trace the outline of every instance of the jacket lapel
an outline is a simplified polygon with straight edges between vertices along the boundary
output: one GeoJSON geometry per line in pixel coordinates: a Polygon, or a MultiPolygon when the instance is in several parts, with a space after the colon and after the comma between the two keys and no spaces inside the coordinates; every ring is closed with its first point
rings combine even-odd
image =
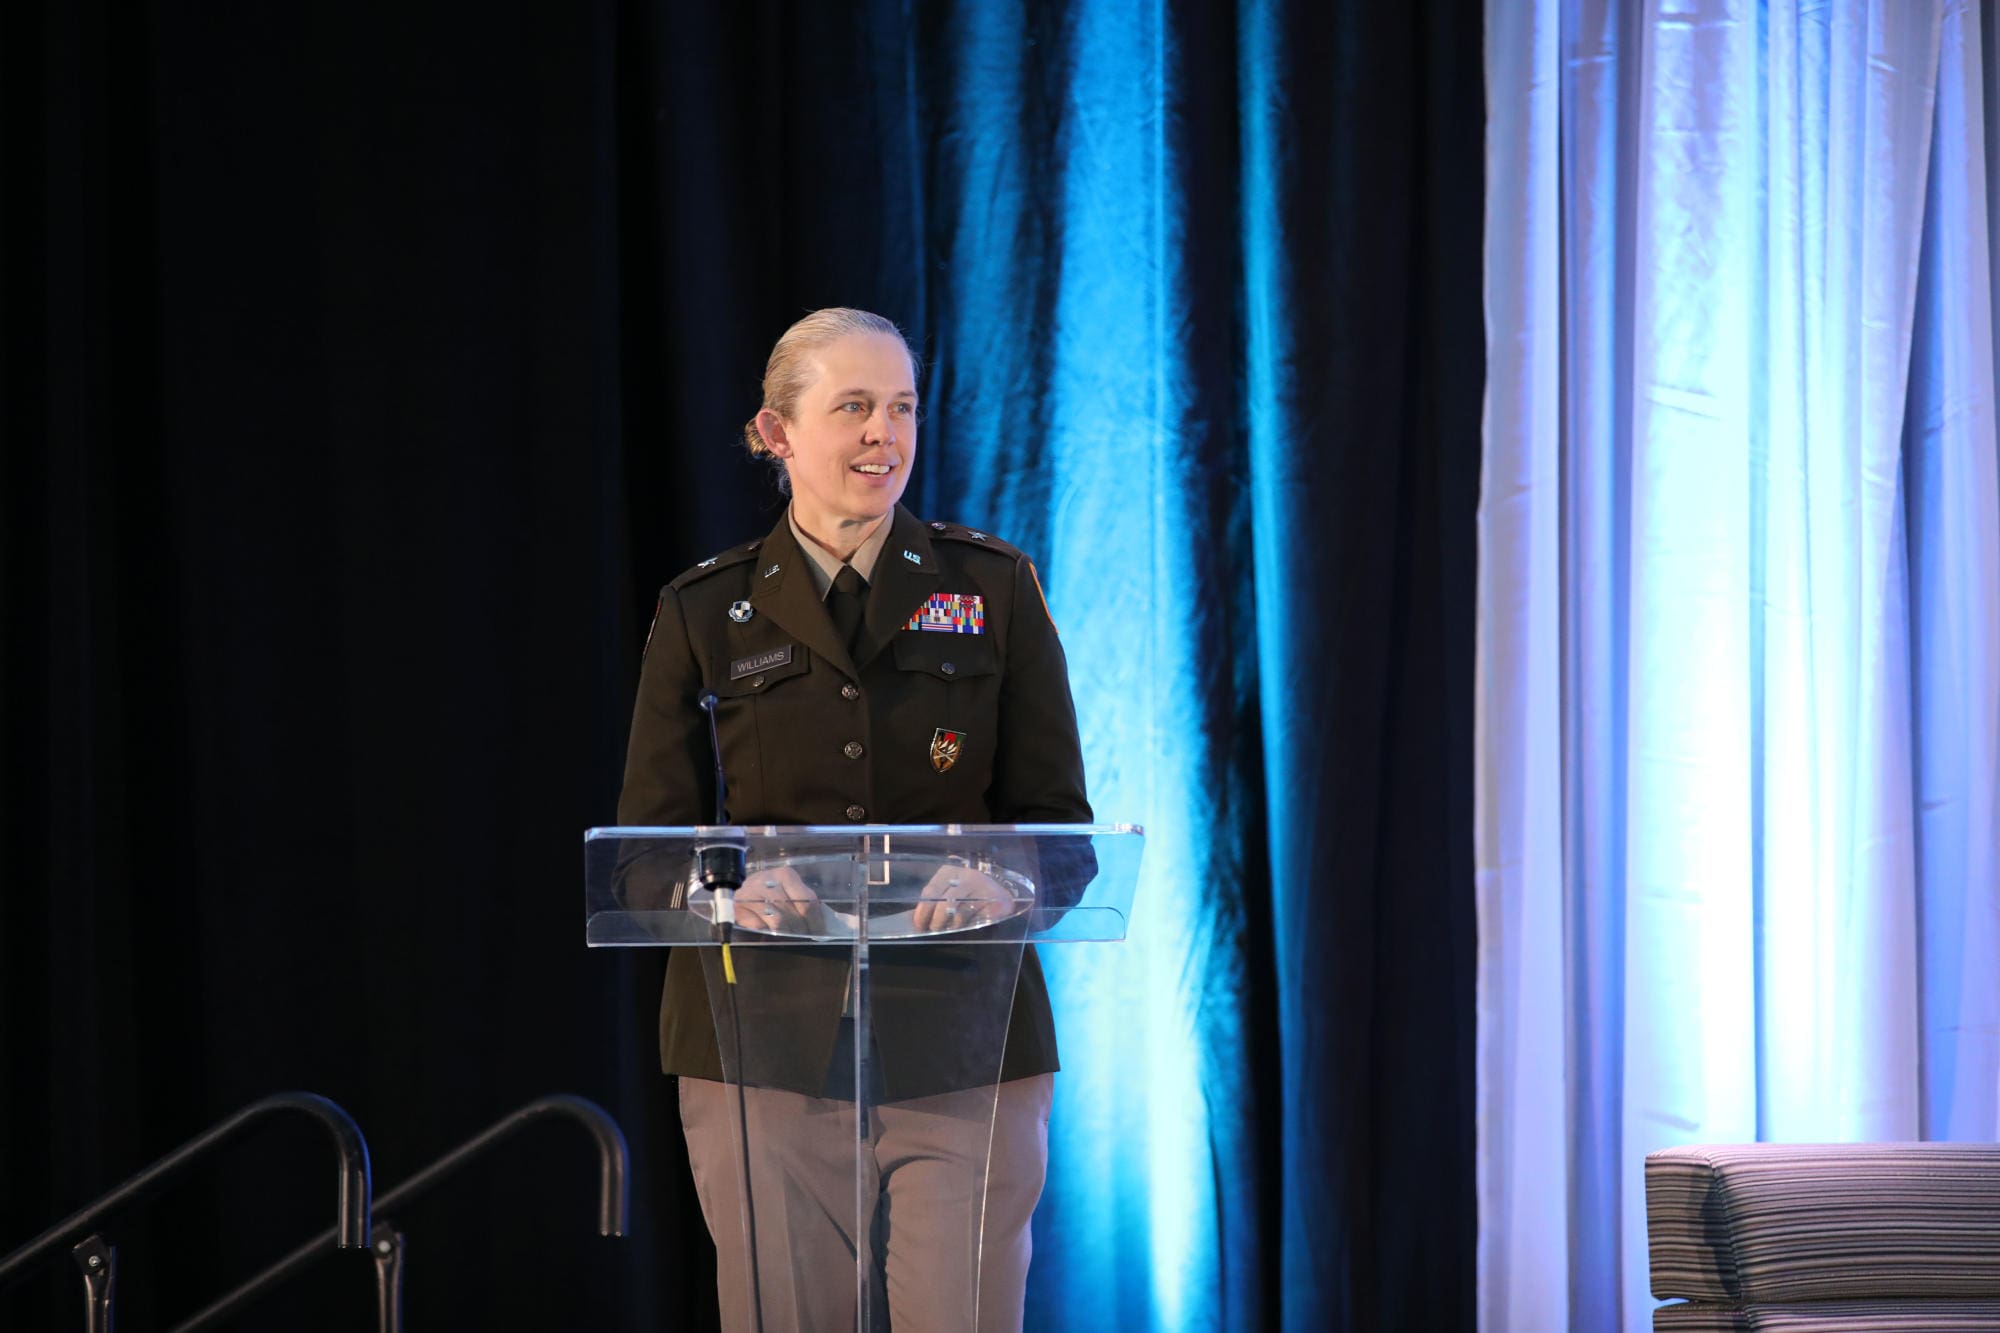
{"type": "Polygon", "coordinates": [[[885,647],[933,593],[942,579],[941,569],[924,524],[900,504],[894,511],[891,530],[877,561],[869,591],[866,612],[854,665],[864,669],[885,647]]]}
{"type": "Polygon", "coordinates": [[[852,676],[858,676],[858,670],[834,632],[833,624],[818,594],[811,571],[806,567],[810,557],[798,547],[786,515],[781,513],[778,523],[760,547],[750,577],[750,601],[757,614],[766,615],[817,655],[823,657],[852,676]]]}

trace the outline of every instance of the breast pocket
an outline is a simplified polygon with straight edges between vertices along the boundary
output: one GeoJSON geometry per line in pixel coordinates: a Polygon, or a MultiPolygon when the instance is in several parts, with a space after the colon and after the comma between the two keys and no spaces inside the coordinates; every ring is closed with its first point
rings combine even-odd
{"type": "Polygon", "coordinates": [[[731,820],[757,822],[770,819],[772,761],[781,751],[788,726],[786,713],[804,711],[804,700],[792,701],[792,696],[805,694],[812,667],[810,653],[800,644],[780,644],[712,665],[710,677],[717,698],[716,723],[724,772],[729,787],[728,810],[731,820]]]}
{"type": "Polygon", "coordinates": [[[893,643],[895,661],[899,671],[924,673],[948,684],[996,675],[998,671],[997,656],[989,636],[912,632],[897,635],[893,643]]]}
{"type": "Polygon", "coordinates": [[[899,751],[907,748],[932,783],[943,782],[946,790],[982,792],[990,777],[998,723],[998,702],[1001,678],[999,657],[989,636],[909,632],[893,640],[893,657],[897,672],[897,691],[889,724],[899,751]]]}

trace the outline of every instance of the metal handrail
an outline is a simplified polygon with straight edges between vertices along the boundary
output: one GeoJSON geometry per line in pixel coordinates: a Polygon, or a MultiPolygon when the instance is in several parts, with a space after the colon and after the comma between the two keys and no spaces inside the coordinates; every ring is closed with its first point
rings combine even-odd
{"type": "MultiPolygon", "coordinates": [[[[629,1210],[628,1153],[623,1133],[614,1119],[599,1106],[583,1097],[554,1093],[525,1105],[443,1155],[397,1187],[377,1197],[374,1210],[378,1246],[391,1247],[394,1234],[386,1215],[423,1195],[455,1171],[533,1121],[556,1115],[567,1116],[583,1124],[593,1137],[599,1156],[598,1233],[607,1236],[624,1236],[629,1210]]],[[[327,1230],[173,1328],[170,1333],[191,1333],[242,1308],[270,1289],[296,1274],[326,1252],[335,1233],[327,1230]]],[[[385,1327],[391,1321],[385,1296],[385,1327]]]]}
{"type": "Polygon", "coordinates": [[[371,1205],[371,1177],[366,1142],[354,1120],[337,1104],[314,1093],[290,1092],[271,1095],[249,1105],[191,1139],[123,1183],[0,1259],[0,1287],[5,1285],[39,1262],[84,1239],[104,1215],[149,1193],[254,1121],[277,1111],[300,1111],[320,1121],[332,1136],[340,1159],[336,1227],[329,1233],[343,1249],[367,1246],[371,1205]]]}

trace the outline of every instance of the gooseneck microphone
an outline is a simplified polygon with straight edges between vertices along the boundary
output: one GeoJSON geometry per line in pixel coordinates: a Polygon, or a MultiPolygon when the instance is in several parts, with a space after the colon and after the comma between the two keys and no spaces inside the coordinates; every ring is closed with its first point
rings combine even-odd
{"type": "MultiPolygon", "coordinates": [[[[726,1014],[735,1078],[725,1080],[734,1084],[737,1107],[737,1139],[741,1188],[740,1213],[749,1252],[749,1282],[753,1327],[762,1328],[761,1285],[757,1255],[755,1213],[752,1195],[742,1057],[741,1019],[736,1000],[736,975],[731,946],[735,891],[741,887],[747,874],[747,849],[740,840],[699,843],[695,851],[697,879],[712,891],[714,937],[720,942],[726,1014]]],[[[714,826],[726,825],[726,780],[716,716],[719,698],[713,689],[703,689],[696,702],[705,713],[714,765],[714,826]]]]}
{"type": "MultiPolygon", "coordinates": [[[[746,849],[740,841],[704,843],[697,848],[697,879],[714,894],[714,923],[720,939],[727,941],[734,916],[734,892],[741,887],[747,872],[746,849]]],[[[718,697],[712,689],[705,689],[698,698],[698,704],[706,714],[714,764],[715,799],[713,825],[726,825],[726,782],[716,718],[718,697]]]]}
{"type": "Polygon", "coordinates": [[[707,716],[707,723],[714,768],[715,798],[713,823],[719,826],[726,823],[726,780],[715,713],[719,702],[719,696],[711,689],[705,689],[698,698],[698,703],[707,716]]]}

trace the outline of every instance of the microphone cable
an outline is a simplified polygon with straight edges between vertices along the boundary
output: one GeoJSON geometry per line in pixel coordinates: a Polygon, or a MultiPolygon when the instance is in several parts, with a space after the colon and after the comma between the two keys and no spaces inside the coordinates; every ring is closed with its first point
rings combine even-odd
{"type": "MultiPolygon", "coordinates": [[[[712,927],[721,948],[721,961],[725,984],[722,988],[734,1072],[738,1164],[741,1183],[741,1218],[747,1252],[753,1328],[762,1329],[761,1284],[749,1148],[740,1015],[736,992],[737,979],[731,948],[735,891],[741,887],[746,867],[740,846],[734,859],[720,855],[711,860],[702,849],[697,852],[698,870],[713,892],[714,912],[712,927]]],[[[706,714],[714,765],[714,825],[726,825],[726,783],[716,715],[719,698],[713,690],[704,690],[697,701],[706,714]]]]}

